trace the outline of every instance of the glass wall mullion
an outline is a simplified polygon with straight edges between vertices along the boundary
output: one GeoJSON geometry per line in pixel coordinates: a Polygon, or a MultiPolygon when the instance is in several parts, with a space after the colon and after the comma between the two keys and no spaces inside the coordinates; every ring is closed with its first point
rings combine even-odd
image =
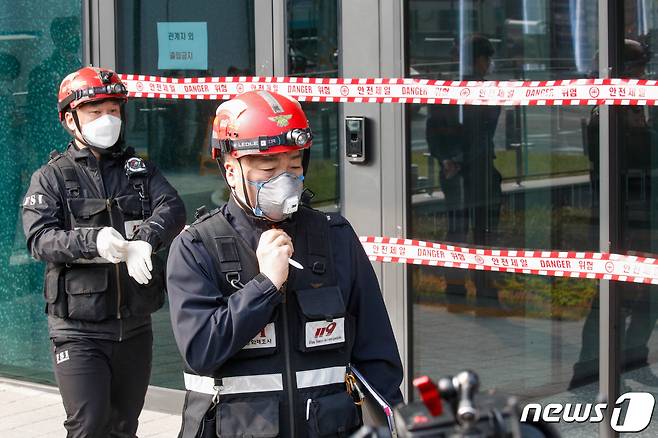
{"type": "Polygon", "coordinates": [[[273,6],[271,1],[258,2],[258,7],[254,7],[254,22],[255,44],[255,72],[257,76],[272,76],[274,73],[274,60],[273,45],[276,41],[273,37],[273,6]]]}
{"type": "Polygon", "coordinates": [[[81,4],[81,19],[82,39],[81,43],[82,47],[82,65],[90,65],[92,58],[92,42],[94,38],[92,32],[93,32],[91,14],[91,0],[84,0],[81,4]]]}
{"type": "Polygon", "coordinates": [[[273,74],[276,76],[287,76],[287,71],[288,48],[287,39],[288,35],[287,30],[287,2],[280,0],[278,1],[274,0],[272,6],[272,21],[271,36],[273,47],[273,74]]]}
{"type": "MultiPolygon", "coordinates": [[[[405,117],[406,105],[383,104],[380,109],[381,125],[381,142],[382,236],[407,236],[406,169],[406,148],[399,146],[406,144],[405,117]]],[[[412,368],[408,362],[411,358],[409,337],[410,307],[407,292],[407,265],[393,264],[385,264],[382,271],[383,293],[406,373],[403,388],[404,396],[409,399],[413,377],[411,373],[412,368]]],[[[380,61],[382,77],[405,77],[405,44],[403,6],[402,2],[391,2],[380,5],[380,23],[392,23],[391,32],[383,32],[380,37],[381,57],[380,61]]]]}
{"type": "MultiPolygon", "coordinates": [[[[600,106],[600,180],[607,190],[600,190],[600,251],[615,251],[619,243],[619,232],[618,171],[617,160],[619,140],[618,124],[619,110],[616,106],[600,106]]],[[[600,356],[599,361],[600,375],[599,394],[601,399],[610,403],[615,401],[619,390],[620,364],[619,333],[618,327],[620,303],[619,291],[616,282],[600,280],[600,313],[599,328],[600,356]]],[[[600,77],[619,77],[620,53],[623,42],[623,3],[615,0],[599,0],[599,67],[600,77]]],[[[600,423],[600,437],[615,437],[619,435],[610,427],[611,408],[606,413],[606,420],[600,423]]]]}

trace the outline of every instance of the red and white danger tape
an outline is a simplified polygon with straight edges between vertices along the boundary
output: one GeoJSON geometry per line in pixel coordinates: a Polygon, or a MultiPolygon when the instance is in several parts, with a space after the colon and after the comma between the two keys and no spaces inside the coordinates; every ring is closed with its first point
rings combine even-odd
{"type": "Polygon", "coordinates": [[[178,78],[125,74],[120,74],[127,88],[129,96],[145,98],[184,99],[206,99],[225,100],[247,91],[264,89],[288,95],[300,101],[323,102],[404,103],[478,105],[545,105],[549,106],[564,105],[658,105],[658,81],[638,79],[584,79],[541,81],[456,81],[398,78],[319,78],[297,77],[218,77],[178,78]]]}
{"type": "Polygon", "coordinates": [[[483,249],[453,246],[445,244],[406,239],[383,237],[361,236],[360,240],[370,260],[385,262],[448,267],[472,270],[494,271],[560,277],[566,277],[610,280],[635,283],[658,284],[658,262],[656,258],[605,253],[562,251],[483,249]]]}
{"type": "MultiPolygon", "coordinates": [[[[139,98],[226,100],[247,91],[268,90],[291,96],[300,101],[325,102],[404,103],[479,105],[658,105],[658,81],[634,79],[585,79],[542,81],[451,81],[401,78],[359,78],[355,79],[290,77],[222,77],[178,78],[125,74],[120,74],[121,78],[128,89],[129,96],[139,98]]],[[[374,261],[448,267],[473,270],[495,271],[561,277],[600,279],[639,283],[658,284],[658,262],[655,258],[607,253],[467,248],[415,240],[367,236],[360,239],[369,258],[374,261]]]]}

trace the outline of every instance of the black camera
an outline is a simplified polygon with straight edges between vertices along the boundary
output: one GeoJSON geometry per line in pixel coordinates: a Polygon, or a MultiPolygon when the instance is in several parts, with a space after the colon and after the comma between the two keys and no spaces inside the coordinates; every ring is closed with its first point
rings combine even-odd
{"type": "Polygon", "coordinates": [[[551,438],[561,437],[552,425],[541,422],[519,422],[520,414],[517,398],[490,391],[479,393],[479,378],[474,372],[466,370],[455,375],[439,379],[438,385],[426,376],[415,379],[413,383],[420,395],[420,400],[406,405],[398,405],[394,410],[394,428],[364,426],[351,437],[353,438],[379,438],[388,437],[411,438],[551,438]]]}

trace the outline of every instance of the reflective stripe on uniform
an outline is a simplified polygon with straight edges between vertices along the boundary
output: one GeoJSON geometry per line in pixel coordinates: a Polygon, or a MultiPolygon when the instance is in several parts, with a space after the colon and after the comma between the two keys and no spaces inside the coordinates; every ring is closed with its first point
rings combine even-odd
{"type": "MultiPolygon", "coordinates": [[[[225,377],[221,379],[222,386],[219,392],[223,394],[251,393],[256,392],[279,391],[283,389],[282,374],[266,374],[264,375],[258,375],[231,377],[225,377]]],[[[297,387],[301,389],[345,382],[346,366],[338,366],[334,367],[302,371],[296,372],[297,387]]],[[[184,373],[184,380],[186,389],[191,391],[213,395],[217,393],[215,386],[215,378],[195,375],[194,374],[184,373]]]]}
{"type": "MultiPolygon", "coordinates": [[[[226,377],[221,379],[222,385],[219,392],[221,394],[252,393],[255,392],[280,391],[283,389],[282,377],[281,374],[267,374],[263,375],[254,375],[248,376],[226,377]]],[[[217,393],[215,386],[215,379],[211,377],[201,376],[184,373],[185,386],[187,390],[213,395],[217,393]]]]}
{"type": "Polygon", "coordinates": [[[333,367],[296,372],[297,388],[307,388],[338,383],[342,383],[345,381],[346,367],[344,366],[336,366],[338,367],[333,367]]]}

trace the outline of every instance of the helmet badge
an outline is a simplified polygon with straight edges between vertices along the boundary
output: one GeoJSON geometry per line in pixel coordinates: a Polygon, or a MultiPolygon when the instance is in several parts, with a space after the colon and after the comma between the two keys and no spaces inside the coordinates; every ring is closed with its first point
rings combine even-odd
{"type": "Polygon", "coordinates": [[[268,121],[269,120],[276,123],[278,127],[285,127],[289,125],[289,121],[292,117],[292,114],[285,114],[283,115],[278,115],[270,117],[268,117],[268,121]]]}

